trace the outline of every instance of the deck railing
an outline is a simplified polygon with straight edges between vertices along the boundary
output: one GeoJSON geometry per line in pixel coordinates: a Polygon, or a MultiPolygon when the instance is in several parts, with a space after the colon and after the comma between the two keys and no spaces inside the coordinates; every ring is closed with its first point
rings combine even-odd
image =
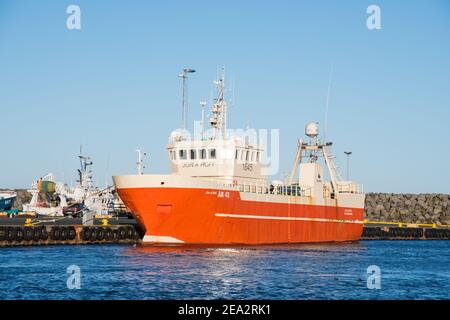
{"type": "Polygon", "coordinates": [[[363,188],[362,185],[355,183],[351,182],[345,183],[340,182],[342,183],[337,183],[337,188],[336,188],[338,193],[361,193],[363,192],[363,188]]]}
{"type": "Polygon", "coordinates": [[[262,194],[268,194],[288,196],[311,196],[311,187],[304,187],[297,185],[269,185],[247,184],[240,184],[235,187],[241,192],[247,193],[262,194]]]}
{"type": "MultiPolygon", "coordinates": [[[[248,184],[242,183],[244,184],[231,185],[233,184],[225,184],[224,186],[239,190],[239,191],[244,193],[263,194],[269,194],[287,196],[308,197],[312,197],[312,188],[307,186],[302,186],[297,184],[289,185],[276,185],[272,184],[268,185],[264,184],[248,184]]],[[[336,187],[337,193],[362,193],[363,191],[362,185],[354,183],[338,183],[336,187]]],[[[323,185],[323,198],[329,198],[334,199],[335,195],[331,189],[329,185],[323,185]]]]}

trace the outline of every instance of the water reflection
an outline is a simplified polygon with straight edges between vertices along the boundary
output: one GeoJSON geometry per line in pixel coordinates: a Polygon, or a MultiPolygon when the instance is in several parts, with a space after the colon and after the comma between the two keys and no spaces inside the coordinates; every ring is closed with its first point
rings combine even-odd
{"type": "Polygon", "coordinates": [[[163,246],[149,245],[127,248],[123,254],[127,256],[127,260],[122,263],[129,269],[145,267],[144,277],[148,283],[165,283],[165,291],[170,290],[171,286],[184,287],[180,297],[189,298],[193,296],[207,298],[244,298],[248,297],[258,299],[264,294],[268,294],[267,298],[274,298],[282,291],[294,298],[298,296],[310,296],[317,290],[331,284],[345,286],[345,282],[360,282],[360,274],[349,273],[340,268],[339,261],[347,256],[359,255],[367,249],[365,243],[333,243],[331,244],[310,244],[255,246],[215,246],[183,245],[163,246]],[[329,272],[323,272],[323,267],[329,272]]]}
{"type": "Polygon", "coordinates": [[[363,250],[365,250],[366,246],[364,242],[345,242],[343,243],[333,243],[311,244],[290,244],[268,245],[260,245],[256,246],[248,245],[187,245],[140,245],[135,247],[129,248],[129,251],[140,254],[145,253],[186,253],[193,252],[198,253],[203,251],[217,253],[215,252],[232,253],[238,253],[252,251],[266,251],[289,250],[303,251],[307,252],[311,251],[322,252],[346,252],[350,251],[353,252],[363,250]]]}

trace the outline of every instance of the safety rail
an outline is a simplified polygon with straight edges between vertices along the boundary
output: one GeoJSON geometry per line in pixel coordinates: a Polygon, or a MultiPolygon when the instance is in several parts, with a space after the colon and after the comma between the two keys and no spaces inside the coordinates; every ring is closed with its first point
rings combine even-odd
{"type": "Polygon", "coordinates": [[[336,185],[337,194],[338,193],[361,193],[363,192],[363,188],[362,185],[355,183],[351,182],[347,183],[338,182],[336,185]]]}
{"type": "Polygon", "coordinates": [[[240,184],[235,187],[241,192],[247,193],[264,194],[268,194],[288,196],[307,197],[311,196],[311,187],[303,187],[299,185],[268,185],[246,184],[240,184]]]}

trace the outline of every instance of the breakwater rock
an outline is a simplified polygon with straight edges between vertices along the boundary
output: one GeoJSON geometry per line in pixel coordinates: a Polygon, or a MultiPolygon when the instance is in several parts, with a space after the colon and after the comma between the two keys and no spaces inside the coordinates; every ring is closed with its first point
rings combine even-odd
{"type": "Polygon", "coordinates": [[[18,195],[15,202],[14,207],[20,210],[24,209],[22,208],[23,204],[26,204],[30,202],[32,197],[30,193],[25,190],[16,190],[16,191],[18,195]]]}
{"type": "Polygon", "coordinates": [[[438,225],[446,224],[450,224],[450,195],[442,194],[397,194],[375,193],[366,193],[365,209],[366,219],[373,221],[391,221],[411,223],[425,223],[430,224],[434,223],[438,225]]]}

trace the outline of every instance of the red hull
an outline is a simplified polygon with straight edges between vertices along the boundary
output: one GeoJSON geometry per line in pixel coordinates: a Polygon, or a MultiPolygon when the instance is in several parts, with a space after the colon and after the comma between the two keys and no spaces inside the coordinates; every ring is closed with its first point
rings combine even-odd
{"type": "Polygon", "coordinates": [[[267,244],[356,241],[360,238],[363,228],[363,208],[344,208],[333,206],[306,205],[242,200],[238,191],[228,191],[182,188],[130,188],[128,189],[118,189],[119,195],[127,206],[135,213],[135,217],[140,225],[146,231],[144,241],[153,242],[173,242],[197,244],[267,244]]]}

